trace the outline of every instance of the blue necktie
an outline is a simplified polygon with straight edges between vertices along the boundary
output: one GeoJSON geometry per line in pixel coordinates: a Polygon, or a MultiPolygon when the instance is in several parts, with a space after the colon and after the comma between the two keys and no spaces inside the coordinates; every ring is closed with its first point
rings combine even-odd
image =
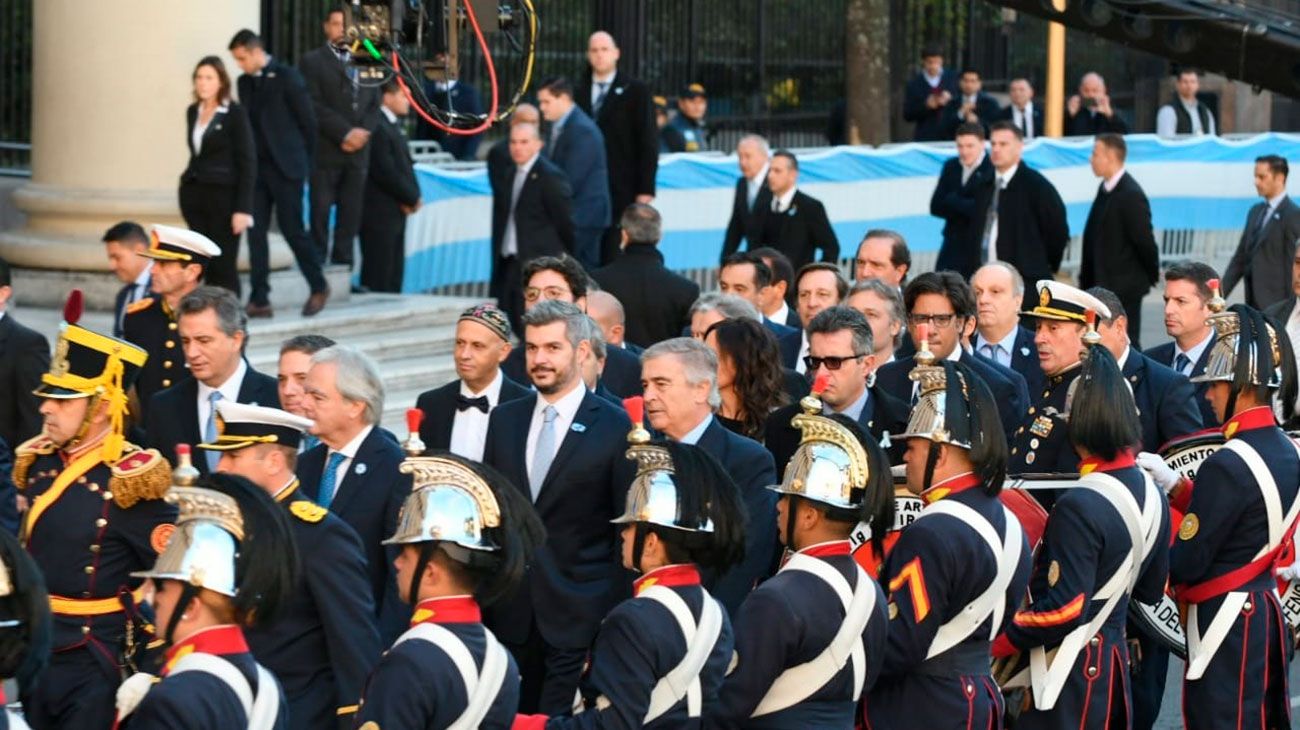
{"type": "Polygon", "coordinates": [[[331,452],[319,486],[317,502],[323,507],[328,508],[336,494],[336,487],[339,469],[346,456],[340,452],[331,452]]]}
{"type": "Polygon", "coordinates": [[[1187,374],[1184,371],[1191,362],[1189,358],[1184,354],[1180,353],[1176,355],[1174,362],[1174,369],[1181,373],[1187,374]]]}
{"type": "MultiPolygon", "coordinates": [[[[216,420],[218,415],[217,410],[217,402],[222,399],[221,391],[213,391],[208,397],[210,409],[208,418],[205,426],[204,439],[205,443],[214,443],[217,438],[216,420]]],[[[220,457],[220,452],[215,450],[206,450],[206,460],[210,472],[215,472],[217,463],[220,457]]]]}
{"type": "Polygon", "coordinates": [[[555,451],[555,434],[554,423],[558,416],[557,409],[553,405],[549,405],[543,410],[544,420],[538,436],[531,469],[529,474],[530,490],[535,502],[553,460],[555,451]]]}
{"type": "Polygon", "coordinates": [[[304,453],[310,450],[319,444],[320,442],[319,438],[306,432],[303,437],[301,453],[304,453]]]}

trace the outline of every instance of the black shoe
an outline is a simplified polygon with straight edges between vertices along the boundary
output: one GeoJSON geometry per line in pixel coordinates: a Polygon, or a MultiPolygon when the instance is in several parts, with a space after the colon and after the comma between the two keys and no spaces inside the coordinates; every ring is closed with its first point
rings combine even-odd
{"type": "Polygon", "coordinates": [[[302,311],[302,315],[306,317],[314,316],[322,310],[331,293],[329,287],[319,292],[312,293],[304,305],[302,311]]]}
{"type": "Polygon", "coordinates": [[[249,318],[269,318],[273,317],[273,310],[270,304],[260,304],[249,302],[246,307],[246,313],[249,318]]]}

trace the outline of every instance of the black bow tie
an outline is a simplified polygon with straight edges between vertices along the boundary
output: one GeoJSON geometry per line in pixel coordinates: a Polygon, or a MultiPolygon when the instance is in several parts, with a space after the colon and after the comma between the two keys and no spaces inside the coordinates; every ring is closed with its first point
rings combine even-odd
{"type": "Polygon", "coordinates": [[[485,414],[489,413],[489,400],[485,395],[474,398],[469,398],[461,394],[457,394],[457,411],[464,411],[470,408],[477,408],[485,414]]]}

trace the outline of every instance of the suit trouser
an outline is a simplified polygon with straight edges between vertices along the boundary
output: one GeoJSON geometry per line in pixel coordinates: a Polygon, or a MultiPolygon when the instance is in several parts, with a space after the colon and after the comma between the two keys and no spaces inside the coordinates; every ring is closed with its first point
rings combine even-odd
{"type": "Polygon", "coordinates": [[[498,257],[498,261],[496,273],[496,286],[498,305],[507,316],[515,333],[522,333],[521,319],[524,308],[521,275],[522,266],[517,255],[508,257],[498,257]]]}
{"type": "Polygon", "coordinates": [[[1126,310],[1127,318],[1127,332],[1132,348],[1139,351],[1142,349],[1140,344],[1142,304],[1145,292],[1139,293],[1135,292],[1123,293],[1115,292],[1126,310]]]}
{"type": "Polygon", "coordinates": [[[237,260],[240,238],[232,232],[231,223],[234,212],[234,187],[229,185],[188,181],[182,181],[179,190],[179,206],[187,227],[210,238],[221,250],[220,255],[212,259],[204,270],[204,280],[207,284],[225,288],[240,296],[241,286],[237,271],[237,260]]]}
{"type": "Polygon", "coordinates": [[[324,291],[328,287],[321,268],[321,261],[303,225],[303,184],[301,180],[289,179],[272,165],[263,163],[259,168],[254,194],[254,226],[250,227],[248,238],[251,275],[250,280],[251,286],[250,303],[264,305],[269,303],[269,255],[267,238],[272,208],[275,208],[276,219],[280,232],[290,247],[299,268],[313,293],[324,291]]]}
{"type": "Polygon", "coordinates": [[[49,664],[34,687],[23,692],[21,699],[26,721],[35,730],[60,730],[66,728],[81,730],[110,730],[116,717],[115,698],[121,679],[108,657],[97,654],[99,650],[90,646],[52,653],[49,664]]]}
{"type": "Polygon", "coordinates": [[[360,273],[360,283],[373,291],[400,293],[402,288],[405,252],[404,241],[406,224],[405,215],[398,213],[398,220],[387,219],[376,221],[363,216],[360,232],[360,246],[362,257],[360,273]]]}
{"type": "Polygon", "coordinates": [[[525,714],[568,715],[572,710],[575,696],[588,652],[584,649],[564,649],[551,646],[546,642],[534,620],[529,628],[528,636],[522,644],[501,641],[515,658],[521,677],[519,696],[519,712],[525,714]]]}
{"type": "Polygon", "coordinates": [[[359,152],[357,157],[346,164],[337,166],[318,167],[312,171],[310,182],[311,234],[319,259],[323,261],[327,258],[331,263],[352,265],[354,243],[360,227],[364,189],[367,173],[368,155],[362,157],[359,152]],[[335,206],[332,251],[330,247],[330,209],[335,206]]]}

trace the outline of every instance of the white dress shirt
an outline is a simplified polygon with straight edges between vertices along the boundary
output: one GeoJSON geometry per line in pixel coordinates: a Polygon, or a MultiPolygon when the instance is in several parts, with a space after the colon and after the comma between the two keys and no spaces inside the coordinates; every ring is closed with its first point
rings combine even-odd
{"type": "Polygon", "coordinates": [[[1285,198],[1287,194],[1285,190],[1272,198],[1267,199],[1268,208],[1265,215],[1262,220],[1257,226],[1257,230],[1261,230],[1266,227],[1279,206],[1281,201],[1285,198]]]}
{"type": "Polygon", "coordinates": [[[747,205],[752,208],[758,195],[765,183],[770,164],[765,163],[760,171],[753,178],[747,178],[746,184],[747,188],[747,205]]]}
{"type": "Polygon", "coordinates": [[[713,421],[713,415],[708,413],[703,420],[681,438],[677,442],[695,446],[713,421]]]}
{"type": "Polygon", "coordinates": [[[342,453],[345,458],[340,464],[335,480],[332,498],[337,498],[341,485],[351,466],[361,445],[373,430],[374,425],[367,425],[347,444],[342,448],[337,450],[331,449],[327,450],[325,465],[328,466],[328,455],[334,453],[342,453]]]}
{"type": "MultiPolygon", "coordinates": [[[[850,418],[856,422],[860,420],[863,411],[869,399],[870,391],[864,387],[863,391],[857,399],[843,410],[837,412],[850,418]]],[[[828,415],[836,412],[824,405],[824,413],[828,415]]]]}
{"type": "Polygon", "coordinates": [[[772,314],[767,316],[767,319],[778,324],[785,325],[789,315],[789,307],[785,300],[782,300],[781,306],[772,314]]]}
{"type": "MultiPolygon", "coordinates": [[[[1117,364],[1122,373],[1122,371],[1130,355],[1131,349],[1130,345],[1126,345],[1122,355],[1117,360],[1117,364]]],[[[1130,389],[1131,391],[1131,384],[1130,389]]]]}
{"type": "Polygon", "coordinates": [[[591,95],[590,97],[594,113],[599,99],[601,105],[608,100],[608,94],[614,93],[612,84],[617,72],[615,72],[603,77],[592,76],[591,95]],[[605,87],[605,99],[601,100],[601,87],[602,83],[605,87]]]}
{"type": "Polygon", "coordinates": [[[578,378],[569,392],[560,397],[557,401],[550,403],[542,395],[538,395],[527,438],[525,460],[526,467],[531,470],[533,466],[537,443],[544,421],[544,410],[549,405],[555,406],[557,417],[553,423],[555,447],[557,454],[576,416],[577,411],[588,392],[582,381],[578,378]]]}
{"type": "Polygon", "coordinates": [[[203,118],[203,111],[201,106],[196,111],[195,123],[191,139],[194,154],[198,155],[201,150],[203,137],[207,129],[217,114],[228,112],[228,107],[224,104],[218,106],[211,117],[204,121],[203,118]]]}
{"type": "Polygon", "coordinates": [[[1163,106],[1158,110],[1156,124],[1156,133],[1160,136],[1175,136],[1177,132],[1177,115],[1173,104],[1179,104],[1189,114],[1191,127],[1190,134],[1194,135],[1215,134],[1215,122],[1212,114],[1208,115],[1209,125],[1209,130],[1202,129],[1200,117],[1198,111],[1199,102],[1195,100],[1189,102],[1177,96],[1174,102],[1163,106]]]}
{"type": "Polygon", "coordinates": [[[1027,139],[1033,138],[1038,132],[1033,126],[1033,101],[1028,101],[1022,110],[1012,105],[1012,109],[1013,123],[1021,129],[1024,137],[1027,139]]]}
{"type": "Polygon", "coordinates": [[[517,231],[515,219],[515,208],[528,175],[538,158],[540,152],[523,164],[517,167],[513,182],[508,214],[505,229],[503,233],[501,255],[505,257],[516,256],[518,252],[518,246],[517,231]]]}
{"type": "Polygon", "coordinates": [[[974,348],[976,355],[985,356],[985,346],[993,346],[993,360],[999,364],[1011,368],[1015,340],[1018,333],[1018,327],[1012,327],[1004,338],[996,342],[990,342],[981,334],[977,333],[974,348]]]}
{"type": "Polygon", "coordinates": [[[804,375],[807,371],[807,367],[805,361],[805,357],[809,355],[809,341],[806,331],[801,331],[801,345],[798,356],[796,360],[795,367],[796,372],[804,375]]]}
{"type": "MultiPolygon", "coordinates": [[[[1174,359],[1177,360],[1177,355],[1182,354],[1189,360],[1188,364],[1180,372],[1190,377],[1196,366],[1196,364],[1205,350],[1209,345],[1213,337],[1214,331],[1210,329],[1202,340],[1187,350],[1181,349],[1175,339],[1174,346],[1174,359]]],[[[1168,366],[1174,367],[1173,361],[1168,366]]],[[[1290,328],[1290,324],[1288,324],[1288,331],[1290,328]]],[[[1292,318],[1296,317],[1293,313],[1292,318]]]]}
{"type": "Polygon", "coordinates": [[[398,124],[398,116],[386,106],[380,104],[380,111],[390,124],[398,124]]]}
{"type": "Polygon", "coordinates": [[[972,165],[969,166],[959,163],[962,171],[962,175],[961,179],[964,186],[974,172],[982,163],[985,158],[985,154],[982,150],[980,156],[972,165]]]}
{"type": "Polygon", "coordinates": [[[455,411],[448,449],[453,453],[474,461],[481,461],[488,428],[490,410],[500,403],[500,394],[503,382],[503,376],[499,369],[495,377],[483,391],[475,393],[461,380],[459,394],[470,399],[485,395],[488,400],[489,412],[485,413],[474,407],[455,411]]]}
{"type": "Polygon", "coordinates": [[[150,259],[146,265],[137,276],[133,283],[134,288],[128,299],[128,304],[138,301],[150,295],[150,289],[149,284],[152,272],[153,261],[150,259]]]}
{"type": "Polygon", "coordinates": [[[784,213],[790,208],[798,186],[790,188],[786,193],[779,196],[773,196],[772,211],[779,214],[784,213]]]}
{"type": "Polygon", "coordinates": [[[1103,181],[1102,186],[1107,193],[1113,192],[1118,183],[1126,171],[1122,166],[1117,172],[1103,181]]]}
{"type": "Polygon", "coordinates": [[[232,402],[238,402],[238,395],[248,368],[245,362],[241,356],[235,371],[223,384],[215,388],[202,382],[198,382],[198,393],[197,397],[199,433],[202,437],[206,432],[207,424],[211,414],[212,405],[209,400],[211,393],[218,390],[221,394],[221,400],[232,402]]]}

